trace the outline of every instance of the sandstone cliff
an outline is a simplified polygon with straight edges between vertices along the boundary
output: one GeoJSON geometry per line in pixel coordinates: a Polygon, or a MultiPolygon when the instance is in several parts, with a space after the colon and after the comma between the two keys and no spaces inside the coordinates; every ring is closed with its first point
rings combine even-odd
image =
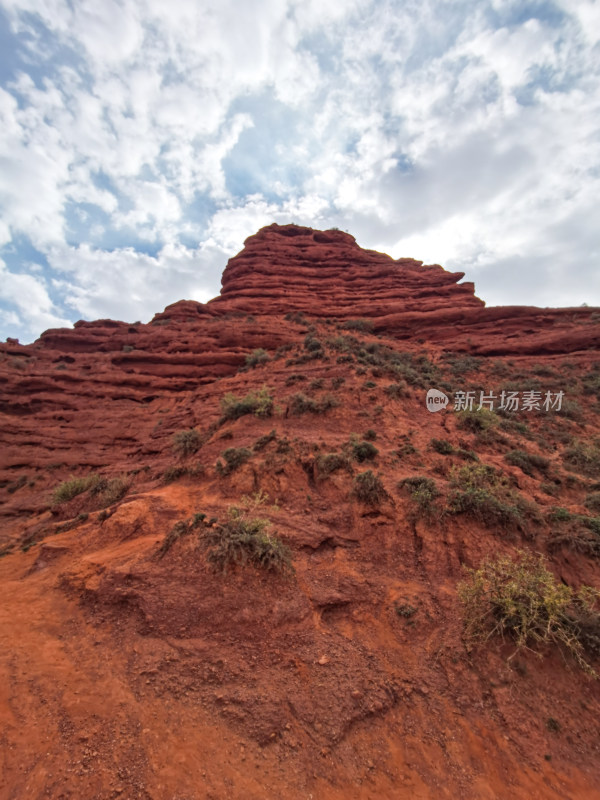
{"type": "MultiPolygon", "coordinates": [[[[168,307],[147,324],[101,320],[45,332],[33,345],[0,344],[0,718],[2,725],[0,796],[8,798],[441,798],[598,798],[599,683],[582,672],[572,658],[555,647],[514,655],[514,642],[492,639],[478,648],[466,639],[457,588],[465,566],[477,567],[487,555],[543,552],[554,575],[568,587],[600,586],[599,309],[486,308],[462,274],[361,249],[346,232],[272,225],[252,236],[224,269],[222,294],[205,305],[185,300],[168,307]],[[215,571],[208,546],[234,512],[246,519],[265,519],[290,553],[293,571],[266,571],[247,563],[215,571]],[[446,392],[565,392],[561,411],[492,411],[481,416],[427,411],[424,394],[431,386],[446,392]],[[483,481],[496,511],[457,505],[467,481],[483,481]],[[374,495],[360,494],[362,474],[376,478],[374,495]]],[[[590,632],[589,662],[600,670],[594,643],[590,632]]]]}

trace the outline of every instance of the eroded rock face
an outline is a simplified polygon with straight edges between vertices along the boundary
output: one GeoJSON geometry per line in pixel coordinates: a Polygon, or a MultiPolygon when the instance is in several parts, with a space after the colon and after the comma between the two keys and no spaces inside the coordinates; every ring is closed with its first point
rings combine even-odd
{"type": "Polygon", "coordinates": [[[464,565],[476,566],[488,555],[523,547],[547,554],[553,572],[569,586],[600,585],[593,513],[600,475],[592,444],[599,431],[599,311],[591,309],[486,308],[460,273],[361,249],[346,232],[272,225],[252,236],[224,270],[222,295],[205,304],[182,299],[144,324],[100,320],[46,332],[31,346],[11,339],[0,346],[0,720],[3,745],[0,784],[7,797],[249,798],[341,798],[367,796],[424,798],[481,797],[550,798],[598,796],[597,721],[600,714],[600,684],[579,676],[558,652],[542,661],[527,651],[507,664],[511,643],[466,647],[456,588],[464,565]],[[232,506],[266,518],[292,551],[294,574],[278,575],[239,565],[223,575],[212,568],[202,535],[227,519],[232,506]],[[427,388],[500,390],[506,385],[566,394],[565,414],[498,415],[490,431],[467,428],[453,411],[430,415],[423,402],[427,388]],[[504,486],[530,503],[515,529],[450,511],[457,475],[467,465],[493,468],[504,486]],[[264,386],[274,401],[265,414],[224,414],[223,398],[259,392],[264,386]],[[431,509],[418,505],[403,481],[425,477],[437,486],[431,509]],[[379,476],[383,489],[375,503],[357,495],[356,478],[368,470],[379,476]],[[174,446],[174,433],[196,431],[197,449],[184,454],[174,446]],[[54,494],[72,475],[90,482],[70,499],[54,494]],[[223,470],[231,447],[244,456],[235,468],[223,470]],[[176,526],[202,514],[200,527],[176,526]]]}
{"type": "Polygon", "coordinates": [[[426,312],[441,308],[483,307],[483,302],[474,296],[473,283],[458,283],[465,274],[448,272],[438,265],[423,266],[421,262],[409,258],[396,260],[384,254],[360,248],[352,235],[334,230],[323,232],[293,225],[281,226],[275,224],[264,228],[246,240],[243,251],[229,261],[223,274],[221,296],[208,304],[213,309],[239,309],[250,312],[284,313],[299,310],[314,316],[345,318],[352,317],[376,318],[390,313],[412,311],[426,312]]]}

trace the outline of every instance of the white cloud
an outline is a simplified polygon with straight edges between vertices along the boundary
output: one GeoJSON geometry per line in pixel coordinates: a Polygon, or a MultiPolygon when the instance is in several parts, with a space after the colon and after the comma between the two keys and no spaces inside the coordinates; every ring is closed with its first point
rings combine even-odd
{"type": "Polygon", "coordinates": [[[25,333],[30,335],[32,331],[41,331],[51,327],[62,327],[70,325],[69,320],[62,316],[55,307],[50,298],[43,278],[31,275],[11,272],[0,258],[0,300],[14,306],[14,310],[3,311],[6,321],[21,327],[25,333]]]}
{"type": "Polygon", "coordinates": [[[203,303],[218,294],[220,270],[226,256],[217,246],[206,246],[193,250],[177,245],[166,245],[153,257],[128,248],[107,252],[93,249],[84,244],[78,247],[62,247],[51,250],[49,261],[59,277],[53,279],[53,285],[64,297],[65,304],[87,319],[111,317],[124,320],[141,319],[147,320],[166,305],[181,299],[193,299],[203,303]]]}
{"type": "MultiPolygon", "coordinates": [[[[399,3],[394,0],[202,0],[80,0],[2,0],[23,57],[11,80],[0,88],[0,245],[28,239],[49,262],[46,283],[75,316],[147,317],[179,296],[217,294],[225,262],[259,226],[275,221],[347,228],[366,246],[464,269],[494,296],[513,302],[560,302],[571,293],[574,271],[584,279],[591,303],[600,303],[598,284],[590,276],[600,248],[600,236],[593,216],[600,180],[598,29],[599,3],[582,0],[536,3],[537,15],[527,20],[517,0],[399,3]],[[521,283],[500,292],[500,280],[520,263],[521,283]]],[[[33,293],[42,314],[61,316],[43,295],[33,293]]],[[[24,253],[19,276],[35,258],[24,253]]]]}

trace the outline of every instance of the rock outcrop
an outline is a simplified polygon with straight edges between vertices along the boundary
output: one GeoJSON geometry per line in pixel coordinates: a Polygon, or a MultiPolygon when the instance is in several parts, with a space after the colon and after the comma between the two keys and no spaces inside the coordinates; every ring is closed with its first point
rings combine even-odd
{"type": "MultiPolygon", "coordinates": [[[[272,225],[251,236],[225,269],[221,295],[206,304],[185,300],[172,304],[146,324],[100,320],[46,332],[30,346],[10,339],[0,346],[0,790],[3,797],[263,800],[268,797],[368,798],[600,798],[598,758],[599,687],[567,653],[547,647],[543,658],[491,637],[482,648],[466,638],[456,584],[488,555],[542,552],[561,586],[600,585],[600,407],[600,312],[596,309],[486,308],[460,273],[361,249],[346,232],[272,225]],[[239,516],[267,521],[290,553],[293,570],[281,574],[238,562],[220,573],[208,546],[239,516]],[[426,410],[425,393],[430,386],[443,391],[496,394],[503,392],[565,393],[562,410],[500,410],[477,416],[426,410]]],[[[600,673],[600,634],[585,620],[589,661],[600,673]]]]}

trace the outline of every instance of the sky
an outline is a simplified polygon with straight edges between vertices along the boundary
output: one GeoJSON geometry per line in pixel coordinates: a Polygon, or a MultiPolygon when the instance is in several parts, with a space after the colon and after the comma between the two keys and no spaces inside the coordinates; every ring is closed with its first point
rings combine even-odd
{"type": "Polygon", "coordinates": [[[363,247],[464,271],[488,305],[600,306],[600,0],[169,0],[0,0],[0,336],[32,341],[48,328],[68,326],[79,319],[146,320],[180,298],[205,302],[218,294],[226,260],[241,250],[244,239],[266,224],[292,222],[320,229],[337,227],[352,234],[363,247]]]}

